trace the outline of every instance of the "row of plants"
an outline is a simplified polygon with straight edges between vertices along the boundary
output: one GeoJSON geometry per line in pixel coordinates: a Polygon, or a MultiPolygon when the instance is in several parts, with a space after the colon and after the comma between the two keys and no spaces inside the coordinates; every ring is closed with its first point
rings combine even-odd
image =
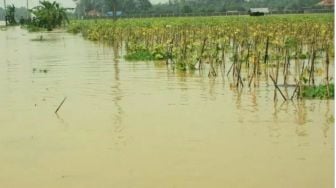
{"type": "Polygon", "coordinates": [[[291,76],[290,67],[293,62],[298,62],[302,68],[295,84],[316,86],[316,73],[317,67],[325,67],[325,75],[320,84],[329,85],[330,80],[329,71],[330,58],[334,58],[333,53],[334,18],[332,14],[312,14],[310,15],[293,15],[269,16],[258,18],[245,16],[237,17],[206,17],[184,18],[171,18],[125,19],[116,21],[106,20],[74,21],[69,26],[69,32],[80,33],[89,40],[103,42],[109,44],[119,44],[113,46],[125,47],[127,53],[125,58],[131,60],[162,60],[171,65],[175,69],[182,71],[191,71],[207,69],[209,77],[216,77],[226,69],[226,75],[232,75],[234,86],[239,87],[257,85],[257,81],[264,68],[273,67],[271,72],[276,85],[282,84],[286,85],[291,84],[289,78],[291,76]]]}

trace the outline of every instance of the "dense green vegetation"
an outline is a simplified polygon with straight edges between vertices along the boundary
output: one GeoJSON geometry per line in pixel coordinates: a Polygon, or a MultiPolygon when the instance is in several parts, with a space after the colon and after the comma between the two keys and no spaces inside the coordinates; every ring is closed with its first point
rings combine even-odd
{"type": "Polygon", "coordinates": [[[40,1],[40,5],[32,9],[32,12],[35,17],[32,22],[31,24],[36,27],[44,28],[50,31],[55,28],[60,26],[65,22],[69,23],[68,16],[67,18],[66,10],[59,5],[59,4],[54,1],[55,2],[44,1],[40,1]]]}
{"type": "Polygon", "coordinates": [[[304,86],[303,89],[302,96],[305,98],[312,98],[327,99],[334,98],[334,84],[329,84],[331,85],[327,85],[311,86],[304,86]]]}
{"type": "Polygon", "coordinates": [[[142,61],[159,60],[163,60],[165,58],[164,54],[162,54],[158,52],[151,52],[147,50],[139,50],[141,51],[137,51],[130,53],[128,53],[125,57],[126,60],[135,61],[142,61]]]}

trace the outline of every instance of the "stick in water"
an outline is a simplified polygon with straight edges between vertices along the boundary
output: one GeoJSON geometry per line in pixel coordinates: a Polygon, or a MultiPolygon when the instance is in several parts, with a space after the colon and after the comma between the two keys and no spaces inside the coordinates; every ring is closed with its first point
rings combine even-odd
{"type": "Polygon", "coordinates": [[[276,82],[272,76],[270,74],[270,77],[272,81],[273,82],[275,87],[280,93],[284,100],[284,101],[288,100],[286,98],[279,87],[278,86],[276,82]]]}
{"type": "Polygon", "coordinates": [[[66,100],[67,98],[66,96],[56,110],[55,113],[57,113],[60,109],[66,100]]]}

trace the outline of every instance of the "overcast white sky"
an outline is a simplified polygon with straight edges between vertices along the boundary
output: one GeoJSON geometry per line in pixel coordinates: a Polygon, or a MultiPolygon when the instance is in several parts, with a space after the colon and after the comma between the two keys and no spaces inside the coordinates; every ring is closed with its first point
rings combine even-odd
{"type": "MultiPolygon", "coordinates": [[[[26,6],[26,2],[27,0],[6,0],[6,3],[9,4],[13,4],[17,7],[26,6]]],[[[58,2],[62,4],[63,6],[68,7],[73,7],[76,5],[73,2],[73,0],[56,0],[58,2]]],[[[39,0],[29,0],[28,1],[30,5],[28,6],[36,6],[38,4],[39,0]]],[[[153,4],[160,3],[168,2],[168,0],[150,0],[153,4]]],[[[3,7],[4,3],[4,0],[0,0],[0,7],[3,7]]],[[[54,1],[55,0],[50,0],[50,1],[54,1]]]]}

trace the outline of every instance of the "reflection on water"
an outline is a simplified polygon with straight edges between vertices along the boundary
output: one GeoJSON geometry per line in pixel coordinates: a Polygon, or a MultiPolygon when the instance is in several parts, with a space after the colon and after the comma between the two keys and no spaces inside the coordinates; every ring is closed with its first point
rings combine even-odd
{"type": "Polygon", "coordinates": [[[334,101],[324,101],[314,100],[286,102],[273,102],[274,88],[270,87],[266,77],[259,80],[256,87],[239,89],[230,87],[230,78],[223,74],[218,79],[209,79],[206,74],[197,71],[193,74],[173,71],[164,64],[148,62],[125,62],[116,49],[87,41],[78,36],[62,33],[28,33],[18,28],[12,28],[0,32],[0,107],[0,166],[0,186],[8,188],[26,187],[43,188],[88,188],[97,187],[172,188],[223,187],[280,188],[287,187],[304,188],[333,187],[334,119],[334,101]],[[57,115],[53,113],[64,97],[68,98],[57,115]],[[45,41],[31,41],[42,36],[45,41]]]}

